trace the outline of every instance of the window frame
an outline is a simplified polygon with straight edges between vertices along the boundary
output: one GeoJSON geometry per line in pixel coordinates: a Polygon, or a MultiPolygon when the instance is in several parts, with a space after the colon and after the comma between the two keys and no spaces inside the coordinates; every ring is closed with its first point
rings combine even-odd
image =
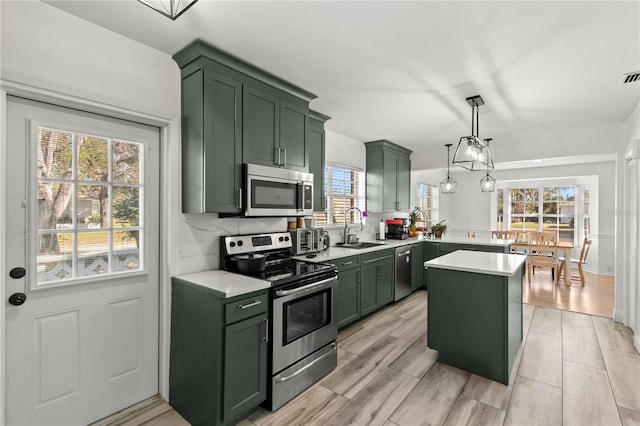
{"type": "Polygon", "coordinates": [[[574,247],[581,247],[583,240],[588,233],[593,234],[598,232],[597,226],[598,214],[598,176],[594,175],[584,176],[551,178],[505,181],[499,182],[496,188],[496,194],[492,199],[491,228],[500,230],[513,229],[510,222],[511,212],[511,203],[510,190],[515,189],[533,188],[539,190],[537,220],[537,230],[541,231],[544,225],[543,218],[548,215],[544,215],[544,189],[553,188],[574,187],[574,220],[573,243],[574,247]],[[585,212],[585,193],[588,193],[588,204],[589,212],[585,212]],[[499,200],[501,194],[503,198],[503,212],[499,211],[499,200]]]}
{"type": "Polygon", "coordinates": [[[145,183],[145,153],[148,149],[148,142],[133,137],[101,136],[102,131],[56,123],[36,120],[28,120],[27,169],[27,197],[26,202],[28,234],[26,251],[28,270],[36,272],[28,274],[28,290],[33,291],[69,287],[90,283],[102,283],[126,277],[144,276],[148,275],[145,259],[146,245],[144,216],[145,197],[144,193],[145,183]],[[61,181],[66,180],[75,187],[69,204],[75,214],[78,208],[78,186],[91,184],[108,185],[108,198],[109,226],[92,231],[80,229],[77,225],[77,217],[72,217],[72,228],[64,229],[64,233],[72,235],[72,250],[71,257],[74,262],[78,261],[77,233],[82,232],[101,232],[108,233],[108,253],[110,270],[115,250],[112,234],[134,230],[138,231],[139,244],[137,254],[139,267],[130,271],[113,271],[92,275],[77,277],[77,265],[72,266],[72,278],[38,282],[39,237],[44,234],[56,234],[56,230],[39,229],[39,218],[38,184],[42,181],[61,181]],[[77,136],[87,136],[108,140],[108,154],[109,180],[104,182],[78,179],[77,153],[72,152],[72,161],[73,175],[71,179],[46,178],[42,179],[38,177],[38,138],[40,129],[69,133],[73,134],[72,151],[75,151],[77,136]],[[139,176],[137,184],[118,182],[113,179],[112,148],[114,142],[125,142],[139,145],[139,176]],[[113,198],[112,191],[113,187],[138,187],[138,226],[113,227],[113,198]]]}
{"type": "MultiPolygon", "coordinates": [[[[314,212],[314,217],[317,226],[327,228],[342,228],[344,224],[337,221],[333,221],[334,214],[341,214],[344,212],[333,212],[333,198],[345,198],[353,200],[353,205],[365,213],[366,188],[365,175],[363,169],[338,163],[326,162],[323,167],[325,200],[325,210],[321,212],[314,212]],[[355,193],[350,194],[336,193],[332,192],[332,184],[333,180],[331,171],[334,169],[341,169],[350,171],[355,173],[353,183],[355,193]],[[326,219],[326,223],[321,223],[325,220],[319,220],[319,215],[323,215],[326,219]]],[[[353,223],[355,216],[352,210],[348,219],[348,223],[353,223]]]]}
{"type": "Polygon", "coordinates": [[[422,182],[418,182],[416,187],[417,191],[417,206],[423,210],[427,215],[427,228],[430,228],[434,224],[439,222],[439,196],[440,194],[438,185],[434,185],[422,182]],[[423,195],[425,191],[420,188],[425,186],[427,187],[426,194],[427,192],[427,201],[423,200],[423,195]]]}

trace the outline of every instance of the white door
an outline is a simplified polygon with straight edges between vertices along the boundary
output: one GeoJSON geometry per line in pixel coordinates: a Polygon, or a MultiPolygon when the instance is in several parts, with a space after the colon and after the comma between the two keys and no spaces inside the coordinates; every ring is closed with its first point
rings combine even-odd
{"type": "Polygon", "coordinates": [[[6,309],[6,425],[77,425],[90,423],[156,394],[158,387],[159,129],[143,125],[8,96],[7,107],[7,268],[17,278],[8,278],[6,309]],[[26,295],[26,301],[20,305],[20,293],[26,295]],[[23,278],[19,275],[21,266],[27,271],[23,278]]]}

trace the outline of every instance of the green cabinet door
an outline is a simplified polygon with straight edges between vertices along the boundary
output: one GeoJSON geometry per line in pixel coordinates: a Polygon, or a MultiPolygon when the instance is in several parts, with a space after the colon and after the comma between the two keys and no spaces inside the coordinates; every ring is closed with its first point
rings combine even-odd
{"type": "Polygon", "coordinates": [[[314,200],[313,208],[314,212],[323,212],[326,208],[326,200],[324,184],[325,148],[325,135],[324,124],[330,117],[326,116],[315,111],[309,110],[309,128],[307,140],[309,159],[309,172],[314,175],[314,200]]]}
{"type": "Polygon", "coordinates": [[[397,187],[396,191],[397,211],[406,211],[410,210],[410,175],[411,163],[408,157],[402,156],[398,156],[396,169],[397,171],[397,187]]]}
{"type": "Polygon", "coordinates": [[[202,213],[207,212],[236,213],[241,211],[240,191],[241,187],[242,147],[241,129],[242,115],[242,84],[236,80],[210,69],[201,69],[183,78],[182,83],[182,209],[183,213],[202,213]]]}
{"type": "Polygon", "coordinates": [[[411,245],[411,286],[412,292],[424,285],[424,243],[417,243],[411,245]]]}
{"type": "Polygon", "coordinates": [[[338,321],[338,327],[342,327],[354,321],[360,317],[359,299],[360,279],[360,268],[354,268],[349,270],[339,272],[338,277],[339,282],[338,287],[337,313],[338,321]]]}
{"type": "Polygon", "coordinates": [[[305,172],[309,170],[308,157],[309,157],[307,140],[308,126],[308,107],[303,107],[280,99],[280,135],[279,146],[282,153],[281,164],[282,167],[305,172]]]}
{"type": "Polygon", "coordinates": [[[365,142],[366,152],[366,211],[381,212],[390,212],[405,211],[409,209],[410,197],[410,174],[411,164],[410,155],[412,151],[386,140],[365,142]]]}
{"type": "Polygon", "coordinates": [[[394,300],[394,258],[387,258],[382,260],[378,264],[379,271],[377,279],[376,294],[376,301],[378,308],[394,300]]]}
{"type": "Polygon", "coordinates": [[[397,164],[397,156],[394,152],[386,151],[383,154],[384,157],[383,162],[383,207],[384,211],[399,211],[396,195],[397,185],[397,175],[398,171],[397,164]]]}
{"type": "Polygon", "coordinates": [[[360,295],[360,314],[363,316],[377,309],[377,284],[379,272],[379,264],[376,262],[361,266],[360,295]]]}
{"type": "Polygon", "coordinates": [[[280,101],[277,97],[247,85],[243,85],[243,119],[242,123],[243,135],[243,162],[271,166],[279,166],[284,160],[284,154],[279,146],[280,134],[280,101]]]}
{"type": "Polygon", "coordinates": [[[438,252],[438,248],[439,244],[435,242],[425,242],[423,250],[424,254],[422,265],[424,276],[424,285],[427,286],[427,291],[429,288],[429,284],[430,276],[424,268],[424,262],[431,260],[439,256],[438,252]]]}
{"type": "Polygon", "coordinates": [[[259,315],[228,326],[224,327],[224,368],[223,401],[223,421],[226,423],[233,420],[266,400],[267,356],[266,328],[267,324],[267,316],[259,315]]]}

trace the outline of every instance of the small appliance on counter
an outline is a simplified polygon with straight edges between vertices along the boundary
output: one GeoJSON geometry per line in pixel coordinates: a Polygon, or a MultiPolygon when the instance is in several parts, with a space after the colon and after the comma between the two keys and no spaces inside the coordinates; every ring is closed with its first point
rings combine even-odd
{"type": "Polygon", "coordinates": [[[323,228],[290,228],[288,230],[291,235],[292,247],[292,255],[300,255],[314,253],[323,250],[323,228]]]}
{"type": "Polygon", "coordinates": [[[386,219],[386,225],[387,229],[386,236],[387,239],[395,239],[402,240],[408,238],[408,227],[405,223],[404,219],[397,219],[386,219]]]}

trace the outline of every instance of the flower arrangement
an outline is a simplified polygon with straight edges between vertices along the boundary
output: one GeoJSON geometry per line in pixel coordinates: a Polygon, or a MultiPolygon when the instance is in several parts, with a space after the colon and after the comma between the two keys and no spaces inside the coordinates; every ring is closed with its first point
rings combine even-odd
{"type": "Polygon", "coordinates": [[[431,232],[435,238],[441,238],[443,234],[447,232],[447,227],[446,220],[443,220],[432,226],[431,231],[431,232]]]}

